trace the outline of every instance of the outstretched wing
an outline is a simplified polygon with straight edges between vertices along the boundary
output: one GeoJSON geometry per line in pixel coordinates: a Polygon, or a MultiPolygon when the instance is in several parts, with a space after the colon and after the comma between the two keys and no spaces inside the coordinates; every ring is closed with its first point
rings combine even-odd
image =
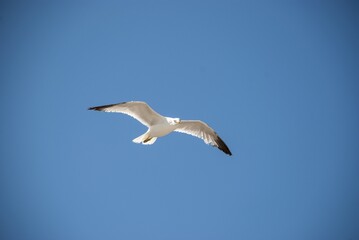
{"type": "Polygon", "coordinates": [[[188,134],[202,139],[206,143],[218,148],[228,155],[232,155],[232,154],[227,146],[224,142],[216,133],[216,132],[205,123],[201,121],[197,120],[181,120],[181,122],[175,126],[177,126],[177,127],[174,131],[188,134]]]}
{"type": "Polygon", "coordinates": [[[108,112],[114,112],[126,114],[134,118],[140,122],[144,125],[148,127],[162,122],[165,121],[165,118],[153,110],[147,103],[138,101],[133,101],[129,102],[126,102],[115,104],[106,105],[88,108],[88,110],[92,110],[108,112]]]}

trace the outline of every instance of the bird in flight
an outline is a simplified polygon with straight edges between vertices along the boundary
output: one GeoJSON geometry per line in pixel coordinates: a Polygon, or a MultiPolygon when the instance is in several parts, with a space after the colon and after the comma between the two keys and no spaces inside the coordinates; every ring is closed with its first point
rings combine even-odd
{"type": "Polygon", "coordinates": [[[178,118],[164,117],[153,110],[147,103],[139,101],[132,101],[128,102],[125,102],[87,108],[88,110],[92,110],[108,112],[114,112],[126,114],[134,118],[144,125],[148,127],[147,132],[134,139],[133,142],[147,145],[152,144],[156,141],[158,137],[162,137],[174,131],[188,134],[202,139],[205,143],[216,147],[228,155],[232,155],[232,153],[224,142],[217,134],[214,130],[205,123],[199,120],[181,120],[178,118]]]}

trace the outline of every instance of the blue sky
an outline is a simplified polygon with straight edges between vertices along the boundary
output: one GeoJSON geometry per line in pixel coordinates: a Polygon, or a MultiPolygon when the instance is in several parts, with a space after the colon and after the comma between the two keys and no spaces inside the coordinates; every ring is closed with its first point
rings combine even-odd
{"type": "Polygon", "coordinates": [[[359,134],[358,93],[359,66],[358,4],[340,1],[126,1],[101,1],[55,2],[29,1],[25,3],[0,3],[0,103],[1,107],[0,228],[1,239],[87,239],[306,239],[359,239],[359,210],[359,134]],[[175,132],[151,146],[135,145],[131,140],[145,132],[146,128],[126,115],[87,111],[87,107],[133,100],[147,101],[156,111],[166,116],[204,120],[216,130],[232,151],[231,157],[195,138],[175,132]]]}

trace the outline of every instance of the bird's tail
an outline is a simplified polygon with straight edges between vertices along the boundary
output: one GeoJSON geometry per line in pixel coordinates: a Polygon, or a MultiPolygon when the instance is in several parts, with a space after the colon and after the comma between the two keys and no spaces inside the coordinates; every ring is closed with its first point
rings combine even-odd
{"type": "Polygon", "coordinates": [[[143,141],[142,144],[149,145],[153,144],[157,139],[157,137],[151,137],[153,138],[149,138],[143,141]]]}
{"type": "Polygon", "coordinates": [[[157,137],[149,137],[149,135],[146,131],[146,133],[132,140],[135,143],[139,143],[139,144],[141,143],[146,145],[150,145],[154,143],[157,139],[157,137]]]}

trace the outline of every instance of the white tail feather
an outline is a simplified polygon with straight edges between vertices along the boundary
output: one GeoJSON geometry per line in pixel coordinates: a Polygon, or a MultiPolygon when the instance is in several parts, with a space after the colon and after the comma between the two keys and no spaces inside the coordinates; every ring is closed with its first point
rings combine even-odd
{"type": "Polygon", "coordinates": [[[148,138],[148,136],[147,132],[138,137],[132,140],[135,144],[136,143],[140,144],[141,143],[148,138]]]}
{"type": "Polygon", "coordinates": [[[149,135],[147,131],[146,133],[145,133],[138,137],[132,140],[135,144],[136,143],[140,144],[141,143],[145,145],[150,145],[154,143],[157,139],[157,137],[152,137],[154,138],[149,139],[149,135]]]}

